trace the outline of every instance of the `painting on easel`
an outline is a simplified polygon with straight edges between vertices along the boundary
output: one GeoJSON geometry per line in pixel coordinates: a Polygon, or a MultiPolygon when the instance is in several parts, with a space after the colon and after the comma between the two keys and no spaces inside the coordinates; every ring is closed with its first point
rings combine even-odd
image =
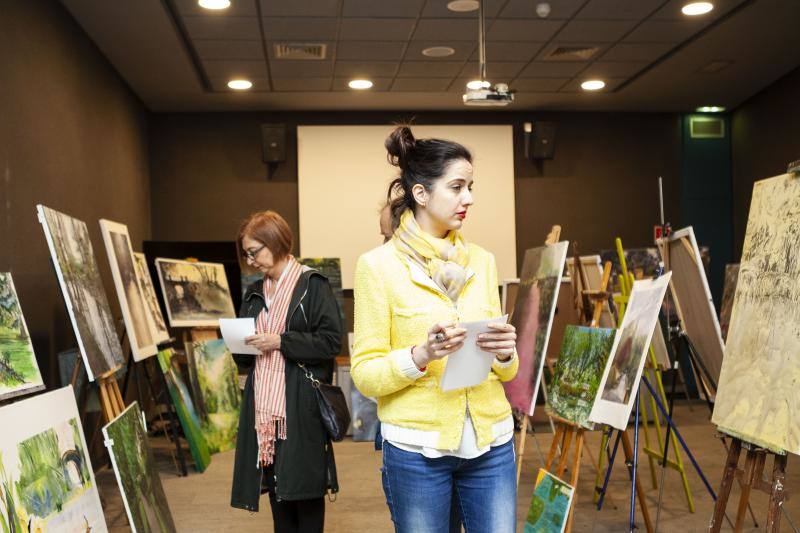
{"type": "Polygon", "coordinates": [[[193,262],[173,259],[155,258],[156,265],[169,320],[171,327],[217,327],[220,318],[235,318],[236,316],[227,279],[223,265],[218,263],[193,262]]]}
{"type": "Polygon", "coordinates": [[[136,274],[144,295],[150,316],[150,323],[153,328],[152,333],[154,338],[157,343],[162,343],[170,339],[170,336],[159,305],[157,296],[147,264],[146,256],[142,253],[133,252],[136,274]]]}
{"type": "Polygon", "coordinates": [[[800,454],[800,401],[797,378],[800,373],[800,252],[800,178],[787,174],[755,182],[743,248],[726,347],[712,419],[719,429],[733,436],[774,451],[800,454]]]}
{"type": "Polygon", "coordinates": [[[30,337],[17,295],[11,274],[0,272],[0,400],[34,392],[43,389],[44,385],[36,359],[30,337]]]}

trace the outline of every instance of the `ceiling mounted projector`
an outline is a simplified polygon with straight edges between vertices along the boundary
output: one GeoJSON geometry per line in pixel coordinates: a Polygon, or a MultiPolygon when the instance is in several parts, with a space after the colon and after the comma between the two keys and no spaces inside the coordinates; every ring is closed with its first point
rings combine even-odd
{"type": "Polygon", "coordinates": [[[501,83],[491,86],[486,82],[487,86],[479,88],[472,89],[468,87],[466,91],[463,95],[463,101],[465,105],[474,106],[506,106],[514,101],[514,96],[512,91],[510,91],[507,84],[501,83]]]}

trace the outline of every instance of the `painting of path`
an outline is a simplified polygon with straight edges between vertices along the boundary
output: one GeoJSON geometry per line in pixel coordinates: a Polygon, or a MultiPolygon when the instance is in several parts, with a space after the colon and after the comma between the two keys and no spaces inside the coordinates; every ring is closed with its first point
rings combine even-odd
{"type": "Polygon", "coordinates": [[[29,332],[20,305],[11,274],[0,272],[0,400],[34,392],[44,388],[43,382],[31,342],[29,332]]]}

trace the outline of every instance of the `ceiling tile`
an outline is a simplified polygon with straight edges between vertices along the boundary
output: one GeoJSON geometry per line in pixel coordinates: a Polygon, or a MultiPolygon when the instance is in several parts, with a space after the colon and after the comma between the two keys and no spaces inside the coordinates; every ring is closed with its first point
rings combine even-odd
{"type": "Polygon", "coordinates": [[[337,61],[335,65],[334,76],[351,78],[356,77],[365,77],[371,79],[381,77],[393,77],[398,67],[398,62],[369,61],[337,61]]]}
{"type": "Polygon", "coordinates": [[[665,0],[590,0],[588,4],[579,11],[574,19],[583,20],[641,20],[647,17],[662,5],[665,0]]]}
{"type": "Polygon", "coordinates": [[[620,39],[638,23],[634,20],[610,21],[584,20],[572,20],[558,33],[557,39],[564,41],[582,41],[605,42],[614,42],[620,39]]]}
{"type": "Polygon", "coordinates": [[[189,36],[193,39],[228,39],[259,40],[261,36],[258,23],[258,19],[254,17],[225,17],[187,16],[183,18],[189,36]]]}
{"type": "MultiPolygon", "coordinates": [[[[487,76],[490,81],[495,82],[499,79],[512,79],[518,75],[526,63],[522,62],[495,62],[491,63],[487,63],[487,76]]],[[[461,77],[478,77],[479,66],[477,62],[470,62],[463,66],[459,75],[461,77]]]]}
{"type": "MultiPolygon", "coordinates": [[[[477,25],[477,11],[465,12],[453,12],[446,7],[450,0],[428,0],[422,12],[422,17],[427,18],[465,18],[475,20],[477,25]]],[[[505,0],[484,0],[484,7],[486,19],[496,17],[505,0]]]]}
{"type": "Polygon", "coordinates": [[[472,41],[447,41],[443,42],[423,41],[413,41],[409,44],[404,57],[406,61],[413,61],[417,60],[428,61],[452,61],[456,60],[463,61],[467,59],[472,51],[476,48],[476,44],[472,41]],[[454,53],[449,56],[438,58],[429,57],[422,54],[423,49],[437,46],[447,46],[454,49],[454,53]]]}
{"type": "Polygon", "coordinates": [[[451,82],[451,78],[407,78],[403,79],[397,78],[391,88],[392,92],[441,92],[445,91],[451,82]]]}
{"type": "Polygon", "coordinates": [[[624,78],[609,79],[605,79],[606,87],[600,91],[585,91],[579,85],[588,78],[581,77],[572,80],[559,90],[562,92],[579,92],[585,94],[589,97],[598,96],[612,92],[621,84],[626,81],[624,78]]]}
{"type": "Polygon", "coordinates": [[[390,17],[409,17],[416,18],[419,14],[425,0],[405,0],[399,1],[395,0],[391,1],[383,0],[344,0],[343,13],[343,17],[375,17],[379,18],[390,17]]]}
{"type": "Polygon", "coordinates": [[[478,25],[476,20],[472,20],[447,18],[433,18],[429,19],[422,19],[418,21],[413,37],[414,40],[427,41],[466,40],[472,40],[477,42],[478,36],[478,25]]]}
{"type": "Polygon", "coordinates": [[[401,60],[406,43],[398,41],[383,42],[379,41],[368,42],[360,41],[340,41],[337,48],[336,59],[339,60],[401,60]]]}
{"type": "MultiPolygon", "coordinates": [[[[392,78],[369,78],[373,83],[373,87],[365,92],[377,92],[387,91],[392,81],[392,78]]],[[[332,91],[337,91],[360,92],[349,88],[348,84],[351,78],[334,78],[332,91]]]]}
{"type": "Polygon", "coordinates": [[[275,91],[313,92],[326,92],[330,90],[332,79],[330,78],[320,77],[322,78],[295,78],[273,79],[273,86],[275,91]]]}
{"type": "Polygon", "coordinates": [[[405,61],[401,66],[396,76],[410,78],[432,78],[453,77],[458,73],[464,62],[452,61],[405,61]]]}
{"type": "Polygon", "coordinates": [[[596,61],[588,66],[586,70],[581,73],[584,75],[604,78],[620,78],[632,76],[646,67],[650,63],[638,61],[624,62],[596,61]]]}
{"type": "Polygon", "coordinates": [[[199,6],[197,0],[174,0],[179,13],[183,15],[195,15],[207,17],[219,17],[248,16],[257,17],[258,14],[255,1],[238,1],[232,2],[230,7],[222,11],[215,11],[206,9],[199,6]]]}
{"type": "MultiPolygon", "coordinates": [[[[550,40],[564,23],[560,21],[548,20],[518,19],[518,20],[507,19],[496,19],[487,32],[487,39],[490,41],[528,41],[541,42],[550,40]]],[[[477,27],[473,31],[476,39],[477,37],[477,27]]]]}
{"type": "Polygon", "coordinates": [[[623,42],[656,42],[679,43],[689,38],[700,30],[706,25],[706,21],[693,20],[677,21],[655,20],[649,20],[644,22],[625,38],[623,42]]]}
{"type": "MultiPolygon", "coordinates": [[[[337,17],[339,14],[339,0],[257,0],[260,1],[262,16],[273,17],[337,17]]],[[[243,2],[236,1],[236,4],[243,2]]]]}
{"type": "MultiPolygon", "coordinates": [[[[227,87],[228,78],[215,78],[213,77],[209,79],[212,89],[217,92],[235,93],[239,93],[239,91],[235,91],[227,87]]],[[[269,83],[267,77],[260,77],[258,78],[250,78],[250,81],[254,84],[252,88],[246,92],[269,92],[269,83]]]]}
{"type": "Polygon", "coordinates": [[[267,78],[267,68],[264,60],[259,61],[251,60],[206,60],[201,62],[209,78],[224,78],[228,79],[240,76],[250,78],[267,78]]]}
{"type": "Polygon", "coordinates": [[[341,24],[339,38],[342,40],[363,40],[386,41],[406,41],[410,36],[415,20],[410,18],[383,19],[371,18],[350,18],[341,20],[341,24]]]}
{"type": "Polygon", "coordinates": [[[275,78],[328,77],[333,76],[333,62],[329,60],[273,60],[270,61],[271,75],[275,78]]]}
{"type": "Polygon", "coordinates": [[[618,43],[610,48],[601,58],[605,61],[644,61],[651,62],[657,59],[669,51],[671,47],[669,44],[653,43],[618,43]]]}
{"type": "Polygon", "coordinates": [[[328,18],[296,17],[285,17],[277,18],[273,17],[263,18],[265,38],[272,41],[277,40],[299,40],[322,41],[330,41],[335,40],[336,34],[337,20],[328,18]]]}
{"type": "MultiPolygon", "coordinates": [[[[501,13],[500,16],[504,18],[531,18],[536,19],[540,18],[536,12],[536,7],[538,3],[532,0],[510,0],[501,13]]],[[[571,18],[586,0],[557,0],[550,2],[551,10],[547,18],[551,20],[562,20],[571,18]]]]}
{"type": "MultiPolygon", "coordinates": [[[[306,41],[306,44],[311,44],[326,45],[325,60],[334,58],[333,57],[334,42],[328,41],[314,40],[316,41],[306,41]]],[[[269,41],[267,44],[267,51],[269,59],[275,59],[275,44],[284,44],[288,42],[284,40],[285,41],[269,41]]],[[[318,61],[316,60],[308,60],[311,61],[318,61]]]]}
{"type": "Polygon", "coordinates": [[[570,78],[527,78],[525,79],[518,79],[513,83],[512,88],[520,92],[556,92],[568,82],[570,81],[570,78]]]}
{"type": "MultiPolygon", "coordinates": [[[[545,43],[541,42],[486,42],[486,51],[487,61],[530,61],[541,49],[545,43]]],[[[476,48],[469,60],[478,60],[478,52],[476,48]]]]}
{"type": "Polygon", "coordinates": [[[530,78],[573,77],[586,67],[586,63],[572,62],[554,62],[534,61],[525,68],[520,74],[520,78],[530,78]]]}
{"type": "Polygon", "coordinates": [[[211,60],[218,59],[263,59],[264,55],[261,40],[192,40],[194,47],[201,59],[211,60]]]}

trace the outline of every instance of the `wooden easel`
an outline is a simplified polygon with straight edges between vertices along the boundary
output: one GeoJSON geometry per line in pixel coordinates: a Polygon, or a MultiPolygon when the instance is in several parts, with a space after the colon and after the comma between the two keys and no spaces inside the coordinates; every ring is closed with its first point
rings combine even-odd
{"type": "Polygon", "coordinates": [[[739,480],[741,487],[741,493],[738,505],[734,530],[737,533],[741,532],[747,511],[751,490],[755,489],[769,494],[766,533],[779,533],[780,527],[781,508],[787,497],[785,485],[785,471],[787,460],[787,453],[780,454],[757,446],[734,437],[729,448],[720,489],[709,528],[710,533],[719,533],[723,521],[734,478],[739,480]],[[764,480],[763,475],[767,455],[774,455],[771,481],[764,480]],[[738,466],[742,448],[747,451],[744,467],[741,470],[738,466]]]}
{"type": "Polygon", "coordinates": [[[98,387],[101,407],[106,424],[110,423],[125,410],[125,404],[119,388],[115,373],[116,369],[103,375],[98,378],[98,387]]]}

